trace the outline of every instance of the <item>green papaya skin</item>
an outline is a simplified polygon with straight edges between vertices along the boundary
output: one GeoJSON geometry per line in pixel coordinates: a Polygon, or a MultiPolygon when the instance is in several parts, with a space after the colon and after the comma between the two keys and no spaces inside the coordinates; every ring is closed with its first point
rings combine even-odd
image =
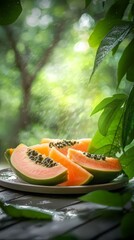
{"type": "Polygon", "coordinates": [[[92,181],[91,180],[91,184],[100,184],[107,183],[111,181],[117,177],[122,173],[122,168],[119,162],[119,160],[112,158],[111,157],[111,161],[110,165],[106,157],[102,157],[105,159],[94,159],[90,157],[87,157],[82,151],[78,151],[74,149],[69,149],[68,154],[69,158],[76,163],[92,174],[94,177],[92,181]]]}
{"type": "MultiPolygon", "coordinates": [[[[38,166],[36,163],[32,163],[31,168],[30,170],[29,168],[29,175],[24,173],[23,166],[23,158],[20,160],[19,157],[19,155],[17,160],[18,162],[20,161],[20,164],[19,165],[21,166],[22,163],[22,170],[21,172],[21,168],[18,169],[17,165],[14,164],[14,159],[15,151],[19,151],[20,150],[21,155],[23,150],[24,154],[24,158],[28,158],[27,154],[26,156],[25,153],[25,148],[27,151],[27,146],[22,144],[21,144],[18,146],[19,150],[16,148],[13,153],[14,154],[11,154],[10,149],[7,149],[4,154],[5,158],[11,167],[12,169],[19,178],[24,181],[32,184],[47,185],[49,186],[56,185],[63,182],[67,180],[67,169],[62,166],[58,166],[58,169],[59,173],[53,175],[53,168],[51,168],[49,169],[50,173],[50,175],[48,178],[44,175],[42,178],[38,177],[38,172],[37,174],[37,179],[34,175],[34,177],[32,177],[32,165],[34,169],[35,172],[37,167],[37,171],[38,171],[38,166]],[[60,168],[60,172],[59,170],[60,168]],[[22,160],[22,162],[21,161],[22,160]]],[[[42,166],[41,168],[45,170],[45,167],[42,166]]],[[[30,158],[29,161],[31,161],[30,158]]],[[[15,160],[16,162],[16,159],[15,160]]]]}

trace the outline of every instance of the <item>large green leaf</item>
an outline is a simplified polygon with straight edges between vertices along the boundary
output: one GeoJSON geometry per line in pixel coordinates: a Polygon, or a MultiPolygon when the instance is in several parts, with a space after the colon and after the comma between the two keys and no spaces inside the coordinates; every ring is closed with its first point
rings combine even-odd
{"type": "Polygon", "coordinates": [[[119,101],[120,102],[121,102],[123,103],[127,96],[124,94],[115,94],[111,97],[108,97],[102,100],[94,109],[91,114],[92,115],[104,109],[104,108],[109,106],[109,107],[111,106],[112,107],[114,102],[115,105],[117,101],[117,105],[119,101]]]}
{"type": "Polygon", "coordinates": [[[123,148],[127,145],[131,143],[134,138],[134,85],[129,95],[126,105],[126,109],[124,113],[123,121],[122,138],[122,144],[123,148]]]}
{"type": "Polygon", "coordinates": [[[116,154],[119,150],[120,149],[118,145],[113,143],[113,141],[112,141],[114,138],[115,131],[112,131],[110,132],[108,137],[106,136],[101,135],[99,131],[97,131],[94,136],[92,140],[92,142],[88,150],[91,153],[99,154],[103,154],[107,156],[115,156],[116,154]]]}
{"type": "Polygon", "coordinates": [[[114,16],[116,18],[122,18],[124,14],[124,11],[125,13],[127,7],[129,3],[129,0],[122,0],[124,1],[120,0],[116,0],[114,4],[110,7],[108,11],[107,10],[106,18],[110,18],[114,16]]]}
{"type": "Polygon", "coordinates": [[[101,154],[105,154],[107,156],[116,156],[117,152],[120,152],[121,146],[121,140],[122,122],[123,110],[121,107],[118,111],[114,120],[111,124],[106,135],[107,136],[103,136],[97,129],[97,131],[93,138],[88,150],[91,153],[101,154]]]}
{"type": "Polygon", "coordinates": [[[91,202],[104,205],[108,206],[117,207],[124,207],[127,202],[131,199],[132,195],[130,192],[125,193],[122,195],[118,194],[120,193],[115,193],[109,192],[105,190],[98,190],[94,191],[81,197],[80,196],[80,200],[88,202],[91,202]]]}
{"type": "Polygon", "coordinates": [[[90,80],[97,68],[109,52],[116,46],[125,39],[125,38],[128,34],[132,28],[133,26],[132,22],[125,22],[121,24],[112,28],[110,32],[105,36],[100,45],[97,51],[96,55],[93,70],[90,78],[90,80]]]}
{"type": "Polygon", "coordinates": [[[85,0],[85,8],[89,7],[90,4],[92,0],[85,0]]]}
{"type": "Polygon", "coordinates": [[[103,19],[98,22],[95,27],[92,33],[89,38],[89,42],[90,46],[94,48],[98,47],[103,39],[113,27],[121,23],[122,21],[123,20],[112,18],[113,19],[107,18],[109,19],[105,18],[107,19],[103,19]]]}
{"type": "Polygon", "coordinates": [[[41,219],[52,220],[53,215],[52,212],[48,211],[49,210],[44,210],[37,207],[27,206],[21,206],[13,204],[6,203],[1,200],[0,201],[0,209],[1,207],[3,211],[8,215],[15,218],[22,218],[37,219],[41,219]]]}
{"type": "Polygon", "coordinates": [[[99,111],[103,110],[102,114],[101,114],[99,119],[98,122],[98,127],[101,134],[105,136],[106,135],[111,124],[114,120],[118,111],[125,101],[127,96],[124,94],[116,94],[111,97],[109,97],[101,101],[96,107],[93,111],[92,114],[94,114],[99,111]]]}
{"type": "Polygon", "coordinates": [[[134,39],[132,39],[132,40],[129,44],[125,49],[119,61],[118,66],[117,72],[118,76],[118,84],[119,84],[121,80],[127,72],[127,71],[133,63],[134,61],[134,39]]]}
{"type": "Polygon", "coordinates": [[[7,25],[12,23],[16,21],[17,17],[18,18],[22,11],[22,9],[21,5],[20,0],[4,0],[6,1],[1,1],[0,6],[0,25],[7,25]]]}
{"type": "Polygon", "coordinates": [[[98,121],[98,128],[100,132],[103,136],[107,136],[106,135],[110,126],[114,120],[122,104],[118,104],[118,106],[116,101],[114,105],[114,101],[113,104],[113,105],[109,107],[106,107],[100,116],[99,120],[98,121]]]}
{"type": "Polygon", "coordinates": [[[131,9],[131,14],[133,18],[134,15],[134,4],[133,2],[131,9]]]}
{"type": "Polygon", "coordinates": [[[108,32],[115,26],[122,23],[122,21],[121,19],[123,16],[127,6],[129,3],[129,1],[127,0],[121,1],[123,0],[118,0],[110,7],[106,14],[104,19],[100,20],[96,25],[93,32],[90,37],[89,39],[89,43],[91,47],[98,47],[101,42],[108,32]]]}
{"type": "Polygon", "coordinates": [[[133,178],[134,176],[134,146],[130,148],[120,156],[120,159],[124,172],[128,175],[129,179],[133,178]]]}

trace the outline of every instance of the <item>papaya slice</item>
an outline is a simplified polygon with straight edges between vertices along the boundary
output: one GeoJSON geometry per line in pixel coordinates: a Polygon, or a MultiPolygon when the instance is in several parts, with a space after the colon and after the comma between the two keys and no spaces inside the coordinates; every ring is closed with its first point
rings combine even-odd
{"type": "Polygon", "coordinates": [[[51,151],[50,149],[49,157],[55,161],[61,164],[66,168],[68,169],[68,180],[61,184],[59,185],[64,186],[78,186],[87,184],[93,179],[93,175],[78,165],[71,161],[62,153],[54,147],[52,147],[51,151]]]}
{"type": "MultiPolygon", "coordinates": [[[[82,138],[84,139],[72,140],[65,140],[67,139],[63,140],[65,139],[61,140],[53,139],[50,141],[50,138],[48,143],[50,148],[54,147],[58,150],[65,155],[67,155],[69,147],[70,148],[77,149],[83,151],[87,151],[90,143],[91,143],[91,139],[89,138],[82,138]]],[[[43,140],[46,144],[47,139],[43,140]]]]}
{"type": "MultiPolygon", "coordinates": [[[[67,155],[69,147],[70,148],[77,149],[83,151],[87,151],[89,146],[91,142],[91,140],[90,138],[86,138],[75,140],[64,140],[56,139],[44,138],[41,140],[41,144],[36,144],[28,147],[35,150],[42,154],[45,154],[47,157],[49,154],[49,152],[53,146],[59,150],[59,151],[65,155],[67,155]]],[[[15,148],[10,148],[10,156],[13,153],[14,149],[15,148]]]]}
{"type": "Polygon", "coordinates": [[[48,138],[42,138],[41,140],[41,144],[44,143],[55,142],[60,141],[60,139],[48,138]]]}
{"type": "Polygon", "coordinates": [[[71,147],[68,151],[68,158],[72,161],[76,163],[94,175],[94,179],[93,179],[92,183],[104,183],[108,182],[112,180],[120,174],[122,170],[121,164],[117,158],[105,157],[101,155],[91,154],[87,152],[83,152],[75,149],[71,149],[71,147]]]}
{"type": "Polygon", "coordinates": [[[13,153],[14,149],[15,148],[10,148],[9,151],[10,155],[13,153]]]}
{"type": "Polygon", "coordinates": [[[45,154],[47,157],[49,154],[50,148],[49,147],[49,143],[44,143],[42,144],[38,144],[30,146],[31,149],[35,150],[40,153],[43,154],[45,154]]]}
{"type": "Polygon", "coordinates": [[[63,182],[67,180],[67,168],[66,168],[62,165],[49,158],[44,155],[40,154],[36,151],[30,148],[23,144],[19,144],[14,150],[10,158],[9,159],[10,153],[8,149],[5,154],[12,168],[18,177],[23,180],[29,183],[36,184],[51,185],[55,185],[59,183],[63,182]]]}
{"type": "MultiPolygon", "coordinates": [[[[38,152],[42,154],[45,154],[47,157],[49,155],[50,147],[49,149],[49,144],[48,143],[44,143],[42,144],[37,144],[29,146],[29,148],[30,148],[37,151],[38,152]]],[[[8,149],[10,155],[12,155],[13,152],[15,148],[12,148],[8,149]]]]}

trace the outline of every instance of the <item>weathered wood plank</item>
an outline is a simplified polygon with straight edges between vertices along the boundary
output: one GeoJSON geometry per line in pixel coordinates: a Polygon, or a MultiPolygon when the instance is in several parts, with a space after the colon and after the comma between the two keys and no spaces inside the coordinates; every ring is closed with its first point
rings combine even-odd
{"type": "Polygon", "coordinates": [[[62,209],[54,216],[54,220],[50,222],[46,221],[22,221],[5,229],[1,230],[0,238],[1,240],[4,235],[5,239],[31,239],[33,240],[36,239],[47,239],[54,238],[57,236],[64,234],[69,231],[73,230],[73,229],[82,225],[88,221],[95,218],[101,214],[101,212],[99,211],[93,211],[93,206],[89,206],[90,204],[86,204],[80,203],[82,204],[75,204],[69,207],[62,209]]]}
{"type": "Polygon", "coordinates": [[[121,231],[120,226],[118,226],[114,228],[109,231],[106,232],[102,234],[99,235],[101,236],[98,236],[97,240],[113,240],[114,239],[115,240],[124,239],[122,234],[121,231]]]}
{"type": "Polygon", "coordinates": [[[77,195],[71,196],[51,195],[31,194],[14,191],[6,190],[0,192],[0,199],[16,204],[23,205],[33,206],[37,206],[43,209],[47,209],[53,211],[58,211],[54,216],[54,220],[49,222],[47,221],[19,220],[12,219],[6,216],[1,211],[0,220],[0,229],[1,227],[0,239],[4,240],[13,239],[30,239],[34,240],[41,239],[54,239],[59,236],[60,237],[64,236],[66,237],[71,236],[79,240],[90,239],[95,239],[102,240],[112,239],[116,240],[116,236],[120,238],[120,232],[118,226],[119,226],[122,215],[119,213],[112,215],[106,215],[105,207],[96,204],[80,202],[77,195]],[[114,238],[111,237],[113,234],[114,238]]]}
{"type": "Polygon", "coordinates": [[[22,192],[19,192],[7,190],[5,191],[1,191],[0,194],[0,199],[3,201],[8,201],[19,197],[23,196],[22,192]]]}
{"type": "MultiPolygon", "coordinates": [[[[95,239],[104,240],[103,236],[107,235],[106,236],[109,238],[105,238],[105,240],[109,239],[116,240],[116,238],[110,238],[108,237],[109,235],[108,233],[112,234],[111,235],[115,234],[114,229],[116,228],[119,230],[117,227],[119,226],[121,220],[122,214],[115,212],[115,216],[113,213],[106,214],[105,211],[103,211],[101,216],[96,217],[98,218],[92,219],[90,217],[90,220],[80,226],[77,227],[66,234],[63,236],[67,238],[68,237],[80,240],[82,239],[83,240],[95,239]],[[102,239],[101,237],[102,235],[102,239]]],[[[119,231],[118,230],[118,235],[120,235],[119,231]]]]}
{"type": "Polygon", "coordinates": [[[5,229],[1,230],[0,237],[0,239],[19,239],[33,239],[31,240],[38,239],[43,239],[43,240],[47,239],[51,239],[66,233],[67,232],[81,225],[85,222],[87,221],[87,219],[76,217],[74,218],[67,219],[63,221],[55,221],[49,222],[41,221],[35,222],[37,221],[24,221],[20,223],[16,224],[5,229]]]}
{"type": "Polygon", "coordinates": [[[0,186],[0,192],[5,190],[6,189],[0,186]]]}
{"type": "Polygon", "coordinates": [[[81,201],[75,197],[55,196],[43,195],[23,195],[22,197],[15,199],[11,200],[10,202],[14,204],[25,205],[34,206],[45,209],[53,209],[58,210],[68,206],[73,205],[81,201]]]}

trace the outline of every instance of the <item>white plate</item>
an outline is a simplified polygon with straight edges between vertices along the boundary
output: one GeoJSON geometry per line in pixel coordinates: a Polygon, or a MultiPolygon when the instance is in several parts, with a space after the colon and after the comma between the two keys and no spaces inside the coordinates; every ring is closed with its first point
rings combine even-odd
{"type": "Polygon", "coordinates": [[[60,186],[52,186],[38,185],[30,184],[19,179],[16,175],[10,168],[8,168],[0,170],[0,186],[5,187],[11,189],[27,192],[37,193],[46,194],[85,194],[91,191],[98,190],[98,189],[113,190],[119,189],[125,186],[128,182],[128,178],[123,175],[121,175],[117,178],[115,179],[111,182],[103,184],[99,184],[80,186],[64,186],[66,187],[60,186]]]}

